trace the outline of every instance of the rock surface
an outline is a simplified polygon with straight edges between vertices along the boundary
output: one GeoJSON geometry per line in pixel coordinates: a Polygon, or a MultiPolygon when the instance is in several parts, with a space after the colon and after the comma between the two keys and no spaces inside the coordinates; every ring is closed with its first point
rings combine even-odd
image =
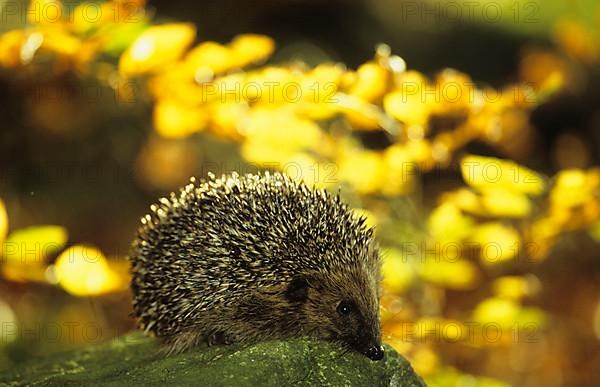
{"type": "Polygon", "coordinates": [[[158,345],[155,340],[136,333],[113,341],[79,350],[32,361],[24,366],[9,370],[0,376],[0,384],[46,386],[71,385],[87,385],[120,386],[124,385],[233,386],[347,385],[366,386],[424,386],[423,382],[414,372],[408,362],[390,347],[386,347],[386,355],[384,361],[374,362],[357,353],[345,351],[335,344],[307,339],[263,342],[252,346],[217,346],[167,357],[158,353],[158,345]]]}

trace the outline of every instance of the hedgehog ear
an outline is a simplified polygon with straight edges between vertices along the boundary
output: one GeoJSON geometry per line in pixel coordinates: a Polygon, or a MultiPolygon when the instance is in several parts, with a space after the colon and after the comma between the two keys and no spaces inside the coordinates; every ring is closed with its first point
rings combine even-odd
{"type": "Polygon", "coordinates": [[[309,284],[307,279],[303,277],[299,277],[294,279],[290,282],[286,291],[286,296],[290,301],[299,302],[303,302],[307,300],[308,296],[309,284]]]}

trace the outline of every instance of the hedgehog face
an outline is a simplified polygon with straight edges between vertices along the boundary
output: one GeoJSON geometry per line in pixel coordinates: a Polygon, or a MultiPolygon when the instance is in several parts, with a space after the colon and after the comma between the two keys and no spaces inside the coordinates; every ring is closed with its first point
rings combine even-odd
{"type": "Polygon", "coordinates": [[[332,319],[337,329],[337,335],[341,340],[352,348],[362,353],[373,360],[381,360],[384,354],[383,349],[380,343],[379,326],[379,322],[369,315],[368,311],[361,310],[361,308],[353,299],[343,299],[337,304],[336,311],[337,315],[332,319]]]}
{"type": "Polygon", "coordinates": [[[364,271],[359,269],[355,269],[333,274],[329,273],[325,276],[316,276],[306,279],[306,287],[300,286],[301,282],[293,282],[289,289],[294,289],[293,295],[304,298],[304,308],[305,318],[303,322],[304,329],[312,335],[331,340],[338,341],[374,360],[382,360],[384,353],[381,343],[379,316],[378,312],[379,306],[376,280],[364,271]]]}

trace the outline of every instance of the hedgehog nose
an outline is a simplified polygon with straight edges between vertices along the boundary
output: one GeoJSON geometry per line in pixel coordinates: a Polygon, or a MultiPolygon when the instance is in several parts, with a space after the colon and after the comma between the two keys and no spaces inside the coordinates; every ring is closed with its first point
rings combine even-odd
{"type": "Polygon", "coordinates": [[[368,350],[367,349],[366,356],[372,360],[377,361],[382,360],[384,356],[384,348],[380,345],[373,345],[368,350]]]}

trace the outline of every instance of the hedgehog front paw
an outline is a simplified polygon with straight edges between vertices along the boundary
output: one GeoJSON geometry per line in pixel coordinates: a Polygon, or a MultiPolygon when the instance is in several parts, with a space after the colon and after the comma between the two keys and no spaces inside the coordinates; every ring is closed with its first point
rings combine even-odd
{"type": "Polygon", "coordinates": [[[232,340],[229,339],[223,332],[219,331],[218,332],[214,332],[211,334],[207,336],[207,344],[209,347],[215,345],[227,345],[232,344],[232,340]]]}

